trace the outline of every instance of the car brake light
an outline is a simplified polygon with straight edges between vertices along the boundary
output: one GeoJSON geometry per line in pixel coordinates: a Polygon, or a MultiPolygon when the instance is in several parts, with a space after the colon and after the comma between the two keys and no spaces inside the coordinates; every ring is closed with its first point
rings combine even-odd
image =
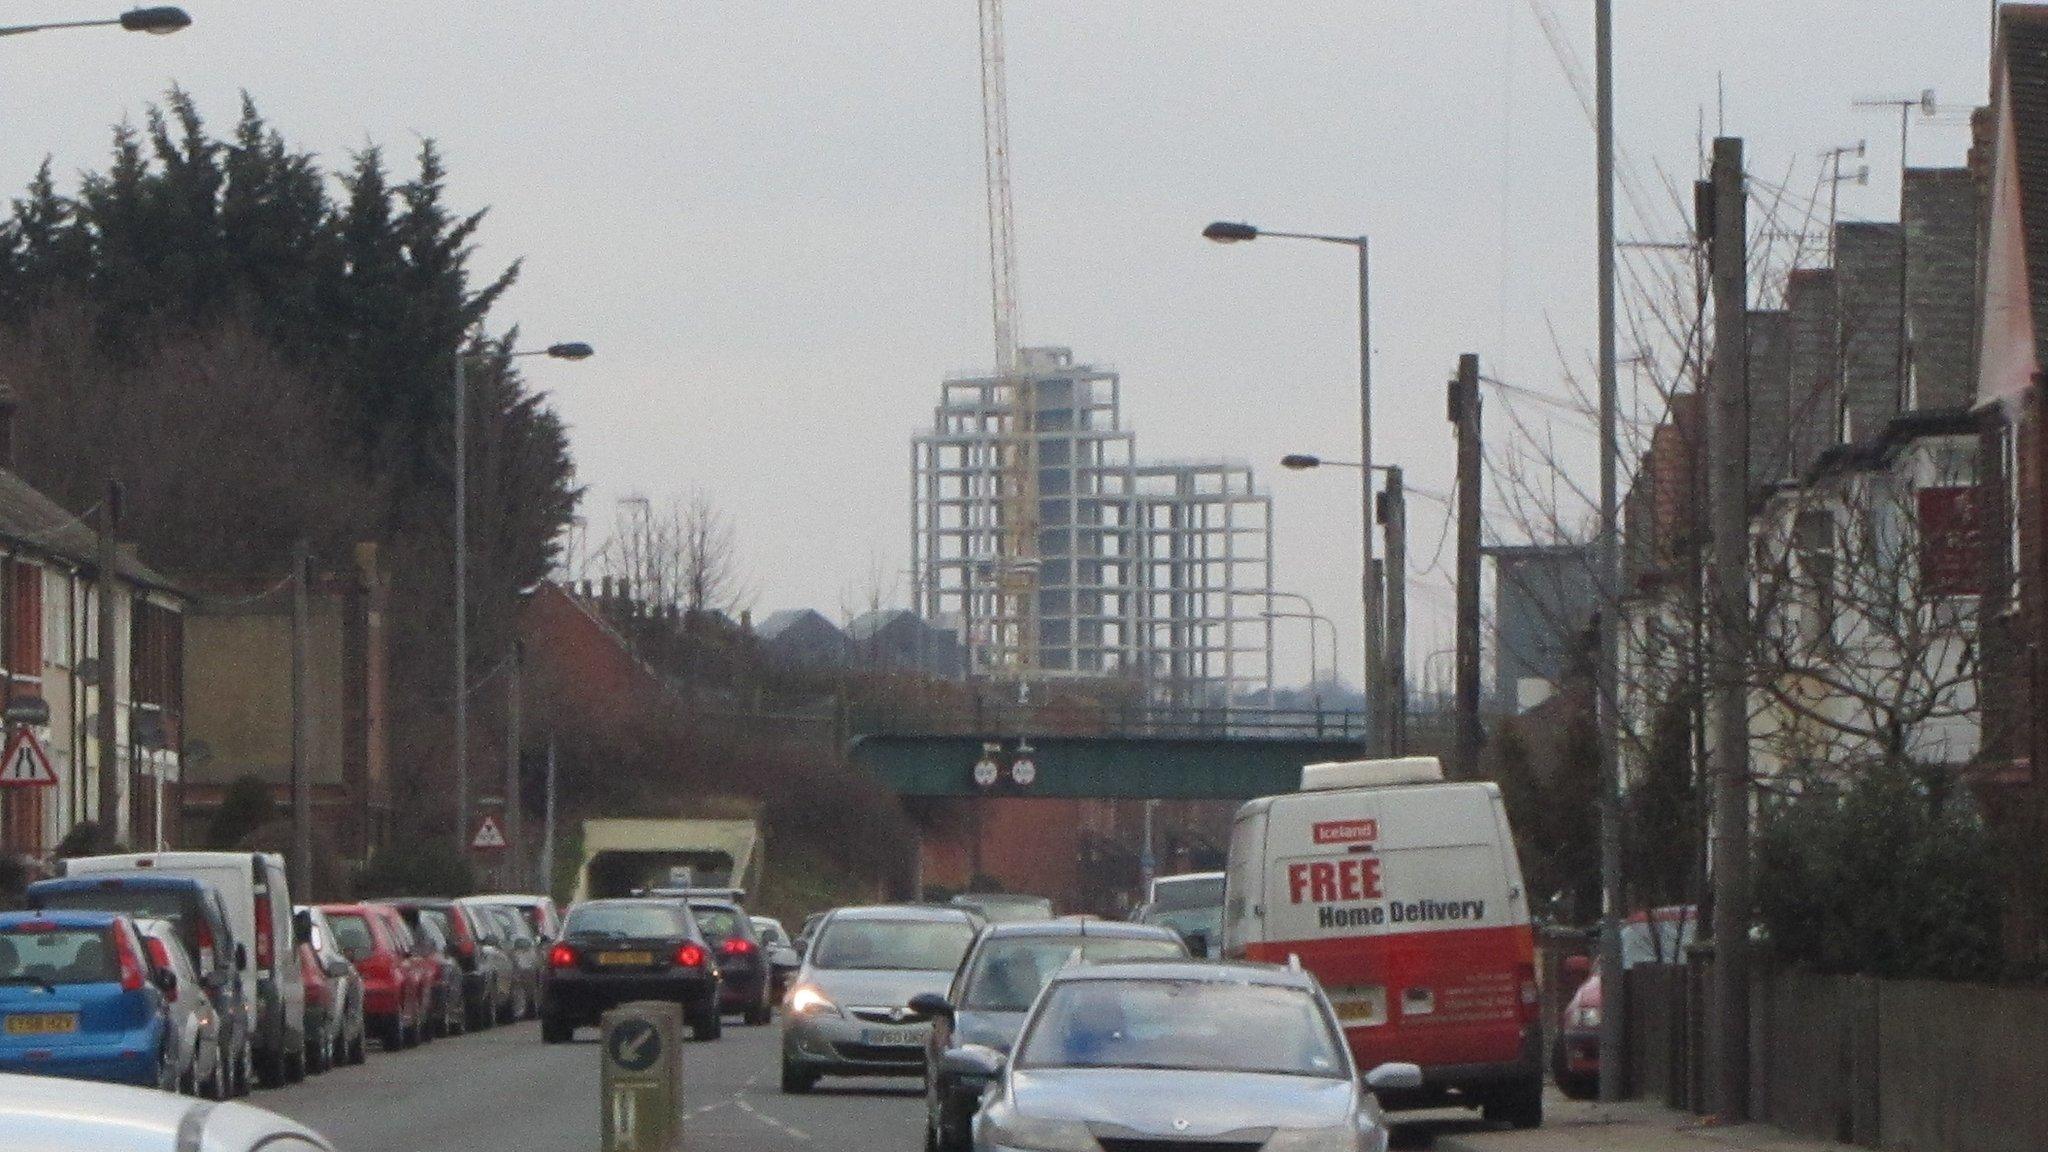
{"type": "Polygon", "coordinates": [[[258,968],[268,970],[274,966],[274,935],[272,921],[271,901],[267,895],[258,895],[255,899],[255,917],[256,925],[255,956],[258,968]]]}
{"type": "Polygon", "coordinates": [[[730,938],[721,945],[721,952],[727,956],[744,956],[753,954],[757,948],[752,942],[743,938],[730,938]]]}
{"type": "Polygon", "coordinates": [[[548,956],[549,967],[553,969],[565,969],[574,967],[577,962],[577,954],[572,947],[564,943],[557,943],[550,950],[548,956]]]}
{"type": "Polygon", "coordinates": [[[125,991],[132,992],[141,990],[146,983],[145,974],[140,959],[135,953],[128,936],[117,925],[109,930],[112,935],[120,969],[120,986],[125,991]]]}
{"type": "Polygon", "coordinates": [[[705,961],[706,955],[703,949],[694,943],[686,943],[679,948],[676,954],[676,962],[679,966],[692,968],[701,967],[705,961]]]}
{"type": "Polygon", "coordinates": [[[145,938],[145,944],[154,965],[159,968],[168,969],[172,967],[172,962],[163,941],[153,937],[145,938]]]}

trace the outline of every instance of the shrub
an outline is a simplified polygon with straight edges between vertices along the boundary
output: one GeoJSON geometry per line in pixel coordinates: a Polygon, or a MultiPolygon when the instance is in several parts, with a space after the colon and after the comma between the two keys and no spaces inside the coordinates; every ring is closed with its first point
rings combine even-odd
{"type": "Polygon", "coordinates": [[[223,849],[238,846],[245,837],[278,819],[280,814],[268,783],[255,775],[243,775],[231,783],[224,792],[220,806],[214,814],[208,828],[208,842],[211,847],[223,849]]]}
{"type": "Polygon", "coordinates": [[[377,852],[356,877],[354,887],[357,896],[363,898],[404,895],[421,896],[460,896],[475,892],[476,878],[470,863],[442,837],[430,840],[418,839],[397,842],[377,852]]]}

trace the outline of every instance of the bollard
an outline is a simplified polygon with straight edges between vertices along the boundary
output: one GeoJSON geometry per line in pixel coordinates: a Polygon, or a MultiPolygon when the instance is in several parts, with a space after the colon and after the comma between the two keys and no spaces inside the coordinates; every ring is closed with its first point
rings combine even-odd
{"type": "Polygon", "coordinates": [[[683,1014],[680,1005],[668,1002],[641,1001],[626,1004],[604,1014],[600,1024],[601,1072],[601,1123],[603,1152],[679,1152],[682,1146],[682,1055],[683,1014]]]}

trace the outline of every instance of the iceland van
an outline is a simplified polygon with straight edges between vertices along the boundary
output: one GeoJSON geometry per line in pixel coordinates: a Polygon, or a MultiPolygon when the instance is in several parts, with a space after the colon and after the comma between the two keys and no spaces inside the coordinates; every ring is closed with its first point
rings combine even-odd
{"type": "Polygon", "coordinates": [[[1390,1109],[1469,1105],[1520,1128],[1538,1126],[1542,1115],[1541,1030],[1531,931],[1521,873],[1499,789],[1489,782],[1447,782],[1433,757],[1311,765],[1303,771],[1302,792],[1253,800],[1236,813],[1229,846],[1224,916],[1226,956],[1283,963],[1293,955],[1323,983],[1361,1068],[1398,1060],[1423,1067],[1423,1089],[1385,1095],[1390,1109]]]}

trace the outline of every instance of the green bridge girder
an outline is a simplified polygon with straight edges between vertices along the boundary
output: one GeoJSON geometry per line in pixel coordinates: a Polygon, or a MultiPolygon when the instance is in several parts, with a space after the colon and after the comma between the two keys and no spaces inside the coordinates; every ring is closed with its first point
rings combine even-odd
{"type": "Polygon", "coordinates": [[[1018,750],[1019,736],[950,736],[875,734],[854,737],[847,752],[850,762],[873,772],[901,797],[961,797],[983,795],[1008,797],[1238,800],[1299,790],[1301,768],[1306,764],[1358,758],[1362,753],[1358,738],[1027,736],[1037,777],[1030,786],[1017,786],[1005,775],[997,786],[985,789],[974,782],[973,769],[988,744],[1000,744],[997,760],[1006,770],[1018,750]]]}

